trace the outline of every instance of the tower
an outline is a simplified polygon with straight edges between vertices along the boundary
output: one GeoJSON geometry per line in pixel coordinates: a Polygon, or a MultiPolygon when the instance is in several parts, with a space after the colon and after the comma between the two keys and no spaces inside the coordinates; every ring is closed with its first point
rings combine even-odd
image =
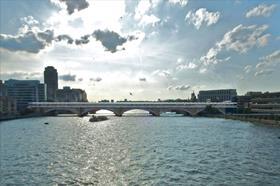
{"type": "Polygon", "coordinates": [[[193,90],[193,93],[191,95],[191,100],[192,102],[196,102],[197,100],[196,96],[193,90]]]}
{"type": "Polygon", "coordinates": [[[58,74],[56,69],[52,66],[47,66],[44,71],[44,82],[47,86],[47,100],[50,101],[55,101],[56,95],[56,91],[58,88],[58,74]]]}

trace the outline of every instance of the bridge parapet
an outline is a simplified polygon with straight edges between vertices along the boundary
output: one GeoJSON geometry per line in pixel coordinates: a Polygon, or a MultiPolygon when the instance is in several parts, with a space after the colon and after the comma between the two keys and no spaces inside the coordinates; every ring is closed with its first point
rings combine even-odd
{"type": "Polygon", "coordinates": [[[138,109],[147,111],[151,113],[156,116],[159,116],[163,112],[171,112],[174,110],[186,112],[193,116],[204,110],[207,106],[211,105],[212,107],[217,109],[224,113],[226,109],[236,109],[238,104],[231,102],[223,103],[217,102],[210,103],[200,102],[196,102],[192,103],[188,102],[179,103],[175,102],[169,103],[171,102],[141,102],[109,103],[96,103],[74,102],[31,102],[28,107],[32,109],[38,109],[47,111],[51,109],[53,110],[57,109],[58,110],[77,110],[78,114],[82,114],[86,112],[95,112],[99,110],[107,110],[112,111],[115,115],[120,116],[125,112],[131,110],[138,109]]]}

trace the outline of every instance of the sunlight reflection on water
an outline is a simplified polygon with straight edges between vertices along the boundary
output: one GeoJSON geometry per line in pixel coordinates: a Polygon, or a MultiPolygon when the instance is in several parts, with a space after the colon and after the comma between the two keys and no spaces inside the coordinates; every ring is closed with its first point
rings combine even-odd
{"type": "Polygon", "coordinates": [[[88,122],[89,117],[80,118],[76,117],[50,117],[25,119],[1,122],[1,184],[51,185],[61,183],[67,184],[120,185],[175,185],[180,184],[185,185],[198,184],[221,185],[276,185],[280,183],[280,139],[280,128],[257,126],[247,123],[236,121],[220,119],[177,117],[117,117],[109,116],[109,120],[95,123],[88,122]],[[50,125],[43,125],[47,121],[50,125]]]}

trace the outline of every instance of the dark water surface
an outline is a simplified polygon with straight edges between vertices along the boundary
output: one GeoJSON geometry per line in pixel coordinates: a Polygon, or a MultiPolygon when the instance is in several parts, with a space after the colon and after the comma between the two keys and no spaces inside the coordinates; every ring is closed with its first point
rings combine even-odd
{"type": "Polygon", "coordinates": [[[205,118],[175,117],[112,117],[107,121],[92,123],[88,122],[88,117],[83,118],[73,117],[43,117],[39,118],[24,119],[1,122],[0,127],[1,153],[0,157],[1,163],[1,185],[11,184],[34,185],[54,185],[58,184],[81,185],[194,185],[280,185],[280,132],[280,128],[261,126],[248,123],[230,120],[205,118]],[[49,121],[49,126],[43,123],[49,121]]]}

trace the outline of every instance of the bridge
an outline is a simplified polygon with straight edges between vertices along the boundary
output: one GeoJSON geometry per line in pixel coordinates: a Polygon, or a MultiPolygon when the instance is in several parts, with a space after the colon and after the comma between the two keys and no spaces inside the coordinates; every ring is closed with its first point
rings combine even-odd
{"type": "Polygon", "coordinates": [[[117,116],[122,116],[126,112],[132,110],[142,110],[147,111],[154,116],[160,116],[161,113],[170,112],[174,112],[186,115],[195,116],[206,109],[208,105],[216,109],[223,114],[229,113],[233,113],[237,108],[237,104],[233,102],[126,102],[104,103],[99,103],[77,102],[31,102],[28,106],[29,109],[32,109],[39,113],[44,114],[60,111],[67,111],[76,114],[81,115],[85,115],[89,113],[95,113],[100,110],[107,110],[113,112],[117,116]]]}

